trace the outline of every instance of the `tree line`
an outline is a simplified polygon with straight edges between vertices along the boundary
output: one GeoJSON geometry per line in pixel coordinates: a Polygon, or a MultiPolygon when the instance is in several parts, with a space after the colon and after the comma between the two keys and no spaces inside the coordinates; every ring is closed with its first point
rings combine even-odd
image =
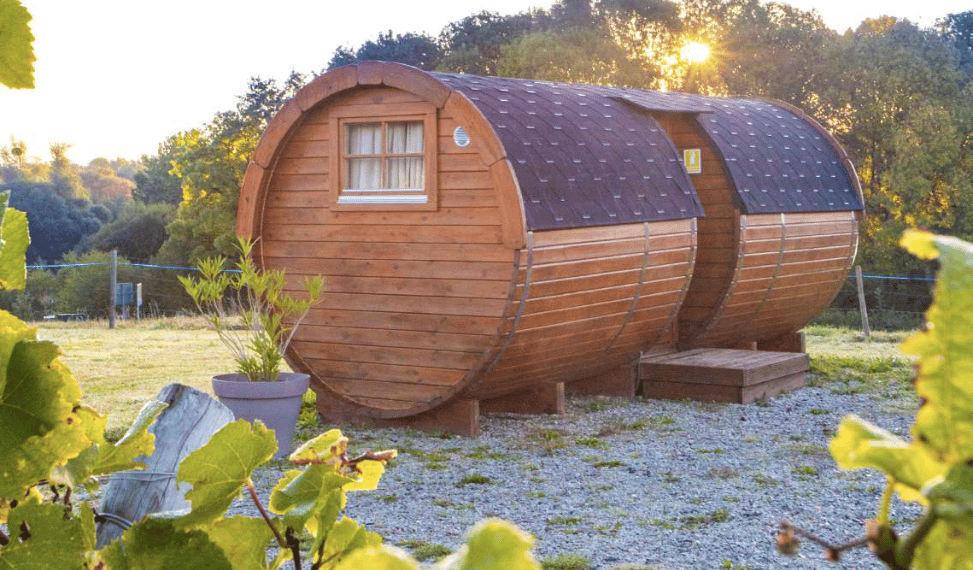
{"type": "MultiPolygon", "coordinates": [[[[235,106],[198,128],[173,134],[160,144],[158,153],[133,162],[97,159],[84,168],[65,160],[66,147],[51,148],[51,161],[30,160],[16,140],[0,151],[0,190],[11,190],[13,206],[45,213],[31,218],[32,259],[80,261],[116,247],[125,258],[182,266],[212,254],[233,255],[236,205],[246,166],[269,119],[309,78],[336,67],[365,60],[396,61],[429,70],[625,86],[638,88],[778,99],[803,109],[837,136],[857,167],[867,207],[858,261],[869,272],[892,275],[929,275],[930,267],[903,254],[895,245],[906,227],[918,227],[973,240],[973,11],[948,15],[927,29],[907,20],[878,15],[841,34],[828,28],[818,14],[780,3],[755,0],[560,0],[549,8],[511,14],[481,12],[447,24],[438,36],[387,31],[359,46],[337,48],[324,68],[308,75],[295,72],[283,80],[252,78],[235,106]],[[686,57],[685,48],[692,43],[709,46],[710,56],[703,62],[686,57]]],[[[164,313],[189,304],[177,288],[170,288],[155,301],[164,313]]],[[[37,294],[31,306],[43,307],[45,295],[37,294]]]]}

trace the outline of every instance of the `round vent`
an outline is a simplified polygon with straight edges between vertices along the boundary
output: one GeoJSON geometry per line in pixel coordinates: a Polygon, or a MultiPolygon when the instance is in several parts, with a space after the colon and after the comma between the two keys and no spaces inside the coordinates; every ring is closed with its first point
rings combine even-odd
{"type": "Polygon", "coordinates": [[[467,132],[461,127],[456,127],[453,134],[453,140],[455,144],[459,147],[467,147],[470,143],[470,138],[467,132]]]}

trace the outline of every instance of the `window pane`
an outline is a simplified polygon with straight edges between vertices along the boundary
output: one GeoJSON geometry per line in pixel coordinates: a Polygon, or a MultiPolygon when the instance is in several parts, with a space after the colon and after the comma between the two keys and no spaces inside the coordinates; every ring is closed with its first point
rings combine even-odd
{"type": "Polygon", "coordinates": [[[357,158],[357,159],[347,159],[347,182],[346,189],[376,189],[381,188],[381,158],[357,158]]]}
{"type": "Polygon", "coordinates": [[[381,144],[381,123],[359,123],[346,125],[347,155],[373,154],[380,154],[381,144]]]}
{"type": "Polygon", "coordinates": [[[388,149],[389,154],[423,153],[423,121],[409,121],[407,122],[390,122],[387,127],[388,149]]]}
{"type": "Polygon", "coordinates": [[[392,158],[388,159],[388,168],[389,188],[406,189],[424,189],[424,162],[422,157],[410,157],[408,158],[392,158]]]}

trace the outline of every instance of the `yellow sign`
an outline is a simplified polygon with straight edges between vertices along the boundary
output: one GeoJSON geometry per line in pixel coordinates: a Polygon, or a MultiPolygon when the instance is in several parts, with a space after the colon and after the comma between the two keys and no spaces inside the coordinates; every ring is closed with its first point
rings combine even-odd
{"type": "Polygon", "coordinates": [[[701,149],[698,148],[683,149],[684,166],[688,174],[699,174],[702,172],[701,159],[701,149]]]}

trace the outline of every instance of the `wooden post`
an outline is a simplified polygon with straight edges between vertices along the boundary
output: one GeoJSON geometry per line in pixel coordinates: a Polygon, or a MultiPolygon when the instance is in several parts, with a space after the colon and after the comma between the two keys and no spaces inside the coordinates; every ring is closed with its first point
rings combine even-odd
{"type": "Polygon", "coordinates": [[[870,338],[870,329],[867,312],[863,283],[862,271],[860,265],[856,265],[855,270],[858,295],[863,331],[865,338],[870,338]]]}
{"type": "Polygon", "coordinates": [[[113,249],[111,252],[110,277],[109,314],[109,329],[113,329],[116,328],[116,313],[117,279],[117,249],[113,249]]]}
{"type": "Polygon", "coordinates": [[[157,399],[168,404],[148,430],[155,435],[155,450],[149,458],[139,457],[148,469],[115,473],[109,482],[98,512],[108,516],[106,522],[100,523],[97,536],[99,549],[121,535],[124,529],[119,521],[136,522],[151,513],[188,509],[191,505],[185,498],[185,494],[191,487],[187,484],[177,485],[175,475],[182,460],[190,453],[208,442],[211,436],[234,419],[232,411],[205,393],[182,384],[170,384],[161,390],[157,399]]]}

